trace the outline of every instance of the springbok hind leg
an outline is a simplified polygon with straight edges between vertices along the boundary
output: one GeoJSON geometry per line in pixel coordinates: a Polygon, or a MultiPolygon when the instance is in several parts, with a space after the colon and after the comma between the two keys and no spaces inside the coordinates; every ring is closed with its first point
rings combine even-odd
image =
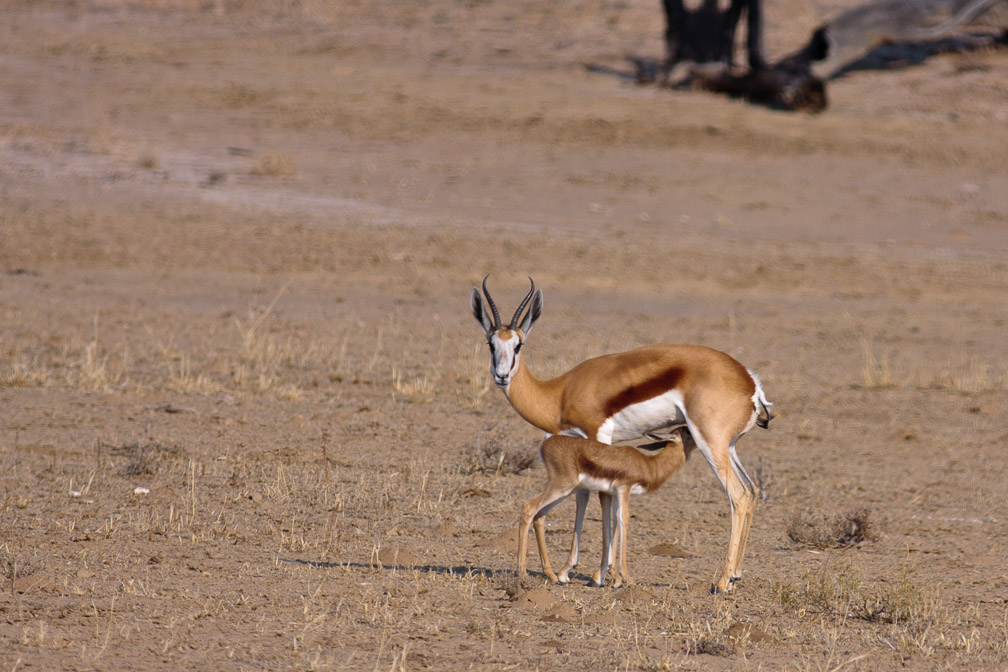
{"type": "Polygon", "coordinates": [[[600,566],[587,585],[594,587],[604,586],[606,574],[614,556],[613,537],[613,508],[617,505],[616,498],[600,491],[599,496],[602,509],[602,549],[600,566]]]}
{"type": "Polygon", "coordinates": [[[691,432],[698,447],[720,481],[729,500],[731,526],[728,546],[721,575],[712,588],[712,593],[732,591],[734,581],[737,577],[738,565],[747,521],[751,520],[753,497],[736,470],[731,457],[732,448],[730,437],[705,437],[695,427],[691,427],[691,432]]]}
{"type": "Polygon", "coordinates": [[[747,492],[745,514],[742,521],[741,537],[734,562],[735,574],[732,580],[737,580],[740,576],[754,512],[760,496],[759,488],[755,485],[739,460],[733,444],[730,450],[732,463],[739,478],[747,492]]]}
{"type": "Polygon", "coordinates": [[[718,478],[729,500],[731,524],[728,547],[726,551],[723,569],[719,578],[712,588],[712,593],[732,591],[734,581],[738,578],[756,498],[755,489],[738,460],[734,447],[735,441],[745,430],[752,412],[750,407],[745,417],[740,413],[716,416],[696,417],[687,416],[687,423],[695,444],[718,478]]]}
{"type": "Polygon", "coordinates": [[[749,510],[751,506],[747,491],[730,469],[724,474],[725,488],[730,501],[731,527],[728,547],[725,557],[724,566],[720,577],[713,587],[711,592],[730,592],[738,575],[737,563],[742,549],[742,538],[746,520],[752,518],[749,510]]]}
{"type": "Polygon", "coordinates": [[[617,530],[619,549],[619,568],[618,573],[622,581],[618,581],[613,585],[618,586],[624,583],[628,586],[633,586],[635,582],[629,575],[627,567],[627,552],[629,517],[629,498],[630,492],[629,488],[625,487],[619,490],[617,503],[618,509],[618,532],[617,530]]]}

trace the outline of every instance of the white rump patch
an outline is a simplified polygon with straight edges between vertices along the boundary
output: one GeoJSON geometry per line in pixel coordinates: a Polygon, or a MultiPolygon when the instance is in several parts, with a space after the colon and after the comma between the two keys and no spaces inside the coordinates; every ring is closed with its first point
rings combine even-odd
{"type": "Polygon", "coordinates": [[[772,405],[774,404],[766,399],[759,376],[748,368],[747,371],[755,384],[755,390],[751,398],[753,405],[753,412],[752,417],[740,434],[733,439],[731,445],[733,447],[736,440],[754,427],[762,412],[761,405],[769,416],[772,405]]]}

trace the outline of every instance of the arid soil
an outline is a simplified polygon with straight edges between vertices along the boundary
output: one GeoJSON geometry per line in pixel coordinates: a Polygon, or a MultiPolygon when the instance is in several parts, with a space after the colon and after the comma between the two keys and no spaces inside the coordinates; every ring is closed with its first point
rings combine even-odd
{"type": "MultiPolygon", "coordinates": [[[[1007,323],[1008,313],[1008,52],[993,46],[853,72],[830,83],[830,109],[816,117],[776,112],[705,93],[639,87],[625,77],[628,55],[660,58],[662,21],[658,0],[325,2],[13,1],[0,15],[0,669],[673,670],[1003,670],[1008,662],[1007,323]],[[570,586],[546,586],[533,550],[528,580],[514,573],[518,509],[544,482],[535,447],[543,433],[521,420],[491,383],[483,334],[468,310],[469,293],[485,274],[506,318],[534,280],[545,292],[545,311],[522,352],[537,376],[554,375],[590,356],[655,342],[701,343],[726,351],[760,374],[778,417],[739,441],[741,459],[763,488],[742,577],[731,594],[710,595],[728,543],[728,503],[707,465],[696,455],[657,493],[633,498],[629,544],[634,588],[586,587],[601,548],[598,506],[589,508],[581,566],[570,586]]],[[[766,1],[770,58],[800,45],[813,27],[851,2],[766,1]]],[[[551,512],[547,531],[555,565],[565,556],[575,507],[568,501],[551,512]]]]}

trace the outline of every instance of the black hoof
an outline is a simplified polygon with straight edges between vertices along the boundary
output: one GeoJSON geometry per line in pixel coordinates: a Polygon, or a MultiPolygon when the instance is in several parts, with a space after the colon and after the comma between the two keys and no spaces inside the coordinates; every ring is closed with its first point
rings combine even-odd
{"type": "MultiPolygon", "coordinates": [[[[727,592],[722,590],[715,584],[710,588],[710,595],[720,594],[727,592]]],[[[729,578],[729,587],[733,587],[739,581],[741,577],[737,576],[729,578]]]]}

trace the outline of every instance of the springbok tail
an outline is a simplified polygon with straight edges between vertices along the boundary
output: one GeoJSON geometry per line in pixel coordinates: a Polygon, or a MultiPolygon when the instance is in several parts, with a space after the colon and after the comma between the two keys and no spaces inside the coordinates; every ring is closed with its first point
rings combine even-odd
{"type": "Polygon", "coordinates": [[[756,385],[756,391],[753,396],[754,408],[758,415],[756,422],[757,426],[764,428],[768,428],[770,421],[775,417],[770,408],[774,404],[767,400],[760,381],[758,377],[751,371],[750,372],[756,385]]]}
{"type": "Polygon", "coordinates": [[[761,410],[760,408],[761,414],[757,419],[757,425],[762,428],[768,428],[771,420],[775,417],[766,405],[770,403],[762,399],[760,401],[761,410]]]}

